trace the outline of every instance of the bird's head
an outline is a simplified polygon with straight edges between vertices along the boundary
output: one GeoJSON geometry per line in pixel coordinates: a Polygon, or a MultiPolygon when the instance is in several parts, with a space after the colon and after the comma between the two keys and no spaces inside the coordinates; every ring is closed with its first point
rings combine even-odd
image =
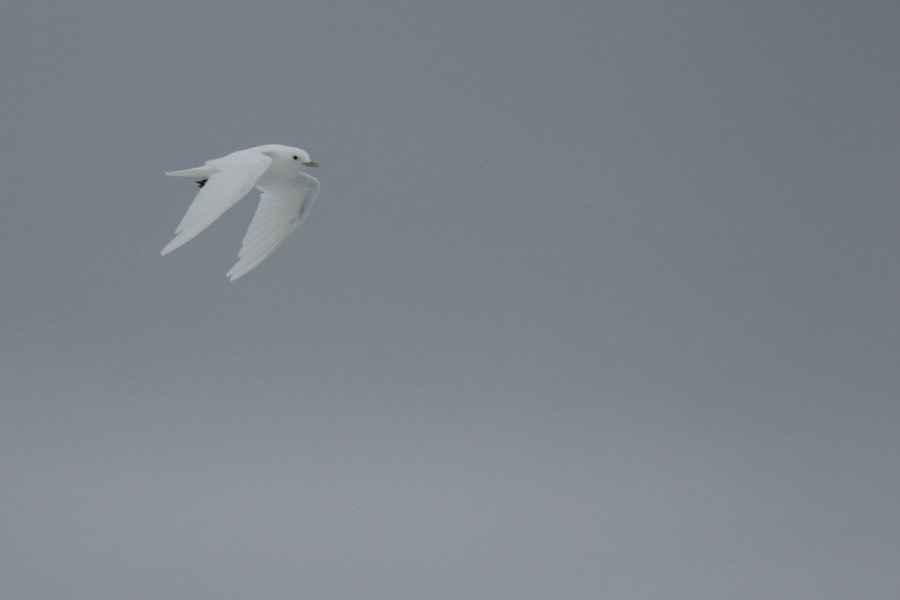
{"type": "Polygon", "coordinates": [[[290,160],[295,161],[307,167],[319,167],[318,163],[312,160],[307,152],[298,148],[288,148],[287,153],[290,160]]]}

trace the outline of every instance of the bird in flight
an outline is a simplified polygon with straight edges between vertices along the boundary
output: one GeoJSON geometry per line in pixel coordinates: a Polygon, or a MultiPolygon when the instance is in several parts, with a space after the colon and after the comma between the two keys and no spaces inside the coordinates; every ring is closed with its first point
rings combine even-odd
{"type": "Polygon", "coordinates": [[[193,177],[201,188],[176,229],[174,238],[162,249],[161,254],[165,255],[186,243],[204,230],[255,187],[261,192],[259,205],[244,237],[237,262],[226,275],[232,281],[246,274],[271,254],[300,224],[319,192],[319,181],[302,170],[301,167],[318,167],[306,151],[294,147],[272,144],[237,151],[220,158],[207,161],[203,166],[184,170],[167,172],[166,176],[193,177]]]}

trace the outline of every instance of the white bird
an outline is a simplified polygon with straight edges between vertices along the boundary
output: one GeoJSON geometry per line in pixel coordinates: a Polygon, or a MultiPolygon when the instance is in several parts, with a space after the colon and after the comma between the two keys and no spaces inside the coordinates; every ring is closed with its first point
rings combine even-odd
{"type": "Polygon", "coordinates": [[[171,176],[194,177],[201,188],[175,231],[175,237],[162,249],[161,254],[165,255],[186,243],[204,230],[255,187],[261,191],[260,202],[243,240],[237,263],[226,274],[232,281],[244,275],[270,255],[300,224],[318,194],[320,186],[318,180],[302,171],[300,167],[319,167],[318,163],[312,161],[308,153],[302,149],[274,144],[242,150],[205,162],[204,166],[185,170],[166,172],[171,176]]]}

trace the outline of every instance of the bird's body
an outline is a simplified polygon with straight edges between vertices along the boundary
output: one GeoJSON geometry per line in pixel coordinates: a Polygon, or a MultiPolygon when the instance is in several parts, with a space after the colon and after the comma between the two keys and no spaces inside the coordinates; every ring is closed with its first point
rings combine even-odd
{"type": "Polygon", "coordinates": [[[319,191],[319,181],[301,170],[300,166],[317,167],[306,152],[298,148],[272,144],[241,150],[217,159],[209,160],[201,167],[165,173],[172,176],[193,177],[201,188],[175,231],[176,235],[160,254],[165,255],[186,243],[205,229],[255,187],[261,191],[260,203],[243,240],[238,262],[226,274],[232,281],[250,271],[272,253],[296,228],[304,218],[319,191]]]}

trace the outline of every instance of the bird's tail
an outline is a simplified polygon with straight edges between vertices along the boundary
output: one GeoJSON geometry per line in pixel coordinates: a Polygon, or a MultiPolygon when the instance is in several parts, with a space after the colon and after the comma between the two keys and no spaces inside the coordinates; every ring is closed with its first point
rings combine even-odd
{"type": "Polygon", "coordinates": [[[182,170],[166,172],[165,174],[171,176],[191,177],[208,178],[213,173],[215,169],[207,165],[203,165],[205,166],[182,170]]]}

